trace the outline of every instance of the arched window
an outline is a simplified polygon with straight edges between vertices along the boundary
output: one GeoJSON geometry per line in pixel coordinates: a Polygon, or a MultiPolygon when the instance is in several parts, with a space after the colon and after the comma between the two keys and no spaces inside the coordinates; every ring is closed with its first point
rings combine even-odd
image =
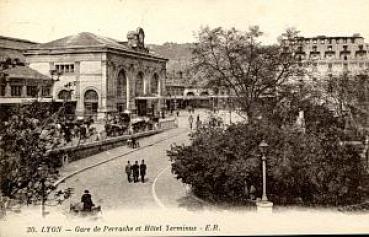
{"type": "Polygon", "coordinates": [[[194,96],[194,93],[193,92],[189,92],[188,91],[187,96],[194,96]]]}
{"type": "Polygon", "coordinates": [[[66,101],[70,101],[71,99],[71,92],[66,90],[61,90],[58,94],[58,99],[60,99],[66,101]]]}
{"type": "Polygon", "coordinates": [[[204,91],[200,93],[200,96],[208,96],[210,94],[206,91],[204,91]]]}
{"type": "Polygon", "coordinates": [[[127,94],[127,80],[126,75],[124,70],[121,70],[118,75],[117,80],[117,97],[121,97],[125,98],[127,94]]]}
{"type": "Polygon", "coordinates": [[[152,78],[151,81],[150,90],[151,88],[151,94],[155,95],[159,95],[160,94],[159,91],[159,78],[158,74],[155,73],[152,78]]]}
{"type": "Polygon", "coordinates": [[[86,90],[84,97],[85,115],[87,117],[96,117],[97,112],[98,108],[98,94],[93,90],[88,90],[87,92],[86,90]]]}
{"type": "Polygon", "coordinates": [[[138,96],[142,96],[144,93],[144,76],[143,72],[139,72],[137,75],[135,82],[135,94],[136,98],[138,96]]]}
{"type": "Polygon", "coordinates": [[[124,70],[122,70],[118,73],[117,82],[117,108],[118,112],[121,112],[125,110],[127,102],[127,78],[124,70]]]}

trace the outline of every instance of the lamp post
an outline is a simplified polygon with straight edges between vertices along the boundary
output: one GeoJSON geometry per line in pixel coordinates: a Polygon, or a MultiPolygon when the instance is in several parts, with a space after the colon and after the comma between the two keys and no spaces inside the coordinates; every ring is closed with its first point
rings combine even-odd
{"type": "Polygon", "coordinates": [[[261,149],[262,157],[262,168],[263,182],[263,186],[262,201],[268,201],[266,187],[266,154],[265,156],[268,147],[270,146],[263,140],[262,141],[259,145],[260,151],[261,149]]]}

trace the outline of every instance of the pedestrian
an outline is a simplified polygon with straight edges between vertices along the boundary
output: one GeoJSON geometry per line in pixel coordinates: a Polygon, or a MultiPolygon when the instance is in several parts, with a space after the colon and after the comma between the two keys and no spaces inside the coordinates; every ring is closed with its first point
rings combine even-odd
{"type": "Polygon", "coordinates": [[[84,193],[81,198],[81,202],[83,203],[83,209],[81,210],[86,211],[91,211],[93,206],[94,206],[93,202],[92,201],[92,197],[88,190],[85,190],[84,193]]]}
{"type": "Polygon", "coordinates": [[[192,114],[190,114],[188,119],[190,127],[191,131],[192,129],[193,119],[192,114]]]}
{"type": "Polygon", "coordinates": [[[141,181],[142,183],[146,182],[144,180],[145,174],[146,176],[146,171],[147,167],[145,163],[144,164],[144,160],[142,160],[142,161],[139,168],[140,170],[141,181]]]}
{"type": "Polygon", "coordinates": [[[130,162],[131,161],[128,161],[126,167],[125,165],[125,170],[127,177],[129,183],[131,183],[131,178],[132,168],[130,162]]]}
{"type": "Polygon", "coordinates": [[[196,128],[199,129],[201,127],[202,123],[200,119],[199,114],[197,117],[196,124],[196,128]]]}
{"type": "Polygon", "coordinates": [[[138,161],[135,161],[135,163],[132,167],[132,170],[134,183],[138,182],[139,172],[139,168],[138,161]]]}
{"type": "Polygon", "coordinates": [[[250,198],[251,200],[255,200],[256,198],[256,189],[254,185],[253,184],[250,186],[249,195],[250,193],[250,198]]]}
{"type": "Polygon", "coordinates": [[[83,140],[85,142],[87,134],[87,129],[85,124],[82,124],[80,128],[80,140],[83,140]]]}

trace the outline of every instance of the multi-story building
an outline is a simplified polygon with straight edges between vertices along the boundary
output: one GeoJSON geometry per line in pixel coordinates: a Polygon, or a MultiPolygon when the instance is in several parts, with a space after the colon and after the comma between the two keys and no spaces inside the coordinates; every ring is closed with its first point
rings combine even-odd
{"type": "Polygon", "coordinates": [[[357,34],[350,37],[334,37],[320,36],[309,38],[301,37],[297,37],[287,43],[286,47],[293,46],[296,57],[301,60],[309,63],[309,74],[312,78],[321,79],[325,77],[336,77],[345,73],[349,76],[354,76],[364,74],[368,74],[369,68],[369,57],[368,55],[369,45],[364,42],[364,38],[357,34]]]}
{"type": "Polygon", "coordinates": [[[24,54],[30,67],[46,75],[55,74],[59,75],[59,81],[54,83],[53,97],[55,101],[67,101],[75,104],[77,116],[89,117],[90,116],[101,119],[118,112],[128,111],[135,112],[139,115],[145,115],[149,112],[157,112],[164,106],[164,102],[160,97],[165,94],[166,63],[167,59],[151,52],[145,47],[144,40],[145,35],[142,28],[138,28],[137,31],[132,31],[127,34],[128,41],[124,42],[86,32],[62,38],[27,49],[24,54]]]}

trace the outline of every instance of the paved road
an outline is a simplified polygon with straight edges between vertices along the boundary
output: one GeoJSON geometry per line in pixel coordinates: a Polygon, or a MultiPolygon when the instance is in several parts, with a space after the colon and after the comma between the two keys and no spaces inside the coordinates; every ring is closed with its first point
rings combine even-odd
{"type": "MultiPolygon", "coordinates": [[[[80,197],[85,189],[88,189],[92,195],[95,203],[102,206],[104,210],[111,210],[118,207],[126,209],[171,208],[185,208],[190,209],[194,207],[198,208],[201,203],[190,195],[183,184],[172,175],[169,159],[165,153],[170,149],[170,145],[174,143],[179,144],[188,143],[190,139],[188,135],[190,131],[187,120],[188,116],[187,112],[182,112],[178,120],[179,127],[160,134],[145,138],[140,141],[142,148],[133,152],[126,154],[130,149],[125,146],[119,147],[109,151],[71,163],[61,170],[61,174],[65,175],[81,168],[87,165],[103,161],[110,158],[120,156],[118,158],[82,172],[68,179],[62,184],[60,188],[71,187],[75,188],[75,193],[72,197],[71,203],[79,202],[80,197]],[[148,167],[146,181],[145,183],[128,183],[124,171],[124,167],[128,160],[132,163],[136,160],[140,162],[143,158],[148,167]]],[[[198,113],[203,121],[206,116],[206,111],[197,111],[194,115],[195,119],[198,113]]]]}

